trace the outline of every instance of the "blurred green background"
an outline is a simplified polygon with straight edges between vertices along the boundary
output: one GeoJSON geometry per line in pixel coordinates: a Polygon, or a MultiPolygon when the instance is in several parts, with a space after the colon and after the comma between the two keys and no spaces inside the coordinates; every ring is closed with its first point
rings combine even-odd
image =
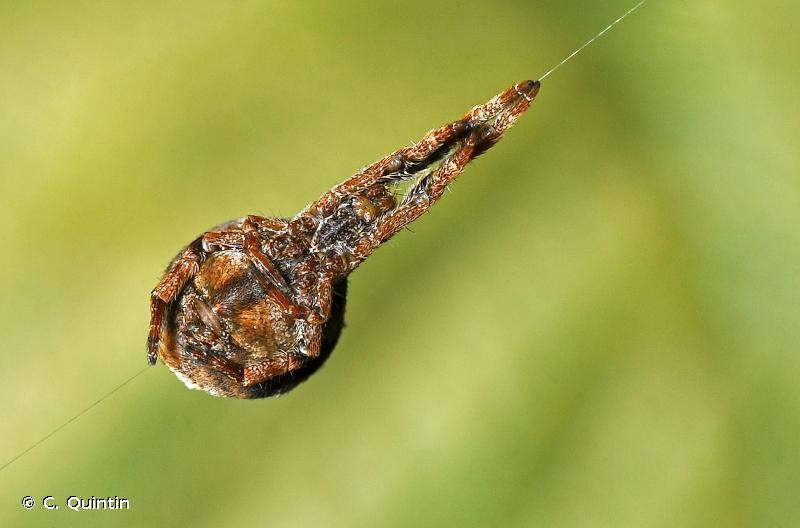
{"type": "MultiPolygon", "coordinates": [[[[188,390],[162,365],[153,368],[0,473],[0,525],[5,526],[384,526],[543,526],[576,527],[800,526],[800,229],[800,214],[797,2],[652,1],[545,81],[534,107],[496,148],[476,162],[429,214],[382,249],[351,277],[347,328],[329,363],[298,390],[276,400],[231,401],[188,390]],[[23,496],[126,496],[130,512],[25,511],[19,503],[23,496]]],[[[515,81],[539,75],[631,6],[629,2],[535,2],[4,2],[0,8],[0,145],[2,245],[0,464],[9,459],[145,366],[148,293],[175,252],[205,229],[242,214],[289,215],[364,165],[477,105],[515,81]]]]}

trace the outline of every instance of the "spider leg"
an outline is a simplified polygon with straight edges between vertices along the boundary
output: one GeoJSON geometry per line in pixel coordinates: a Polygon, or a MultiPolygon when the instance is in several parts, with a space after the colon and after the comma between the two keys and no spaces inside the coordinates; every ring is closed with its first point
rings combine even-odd
{"type": "Polygon", "coordinates": [[[255,227],[275,232],[280,232],[286,229],[288,224],[287,221],[279,218],[265,217],[254,215],[249,215],[246,219],[248,221],[255,227]]]}
{"type": "Polygon", "coordinates": [[[164,321],[164,317],[170,304],[182,290],[187,282],[197,273],[200,265],[205,258],[207,254],[203,248],[203,237],[199,237],[188,246],[172,263],[168,271],[151,293],[151,318],[148,339],[148,363],[153,366],[157,358],[161,332],[164,321]]]}
{"type": "Polygon", "coordinates": [[[485,105],[476,107],[465,116],[466,121],[472,123],[469,134],[463,139],[457,141],[451,152],[445,155],[440,165],[433,172],[422,177],[408,192],[401,203],[378,219],[376,229],[361,240],[353,252],[356,262],[361,262],[381,244],[425,213],[435,203],[440,199],[448,185],[459,176],[470,161],[496,144],[507,129],[511,127],[530,105],[538,89],[538,82],[529,81],[514,86],[492,99],[485,105]]]}
{"type": "Polygon", "coordinates": [[[353,256],[357,262],[363,261],[381,244],[403,229],[426,212],[442,195],[448,183],[454,180],[463,170],[474,155],[477,143],[475,134],[471,134],[455,151],[444,159],[439,167],[432,173],[422,178],[409,192],[400,205],[379,219],[375,230],[361,240],[354,249],[353,256]]]}
{"type": "Polygon", "coordinates": [[[527,107],[538,92],[539,81],[524,81],[510,87],[494,97],[486,103],[475,107],[460,119],[430,131],[412,146],[402,148],[366,167],[344,182],[334,187],[296,216],[306,216],[315,211],[325,216],[330,215],[344,197],[362,192],[376,184],[386,184],[408,178],[439,160],[449,146],[466,137],[471,130],[491,120],[499,120],[498,116],[505,115],[510,122],[502,128],[508,128],[527,107]],[[507,110],[512,107],[519,107],[519,112],[514,116],[507,110]]]}
{"type": "Polygon", "coordinates": [[[287,227],[286,220],[249,215],[243,219],[233,222],[215,230],[206,232],[202,236],[202,248],[208,254],[218,251],[227,250],[243,250],[246,235],[250,237],[249,243],[258,242],[257,233],[259,229],[277,232],[284,231],[287,227]]]}
{"type": "Polygon", "coordinates": [[[308,303],[310,313],[301,321],[296,322],[304,327],[298,347],[299,353],[307,357],[317,357],[320,351],[324,325],[330,317],[333,300],[333,287],[331,273],[321,273],[318,278],[308,303]]]}
{"type": "Polygon", "coordinates": [[[321,350],[323,335],[323,327],[330,317],[333,298],[333,287],[330,273],[321,273],[313,289],[314,293],[309,300],[309,307],[300,306],[307,313],[293,323],[299,326],[301,336],[295,349],[287,350],[275,356],[247,366],[243,369],[243,383],[245,387],[257,384],[271,377],[283,374],[302,367],[307,360],[318,356],[321,350]]]}
{"type": "Polygon", "coordinates": [[[272,377],[284,374],[300,368],[309,360],[318,356],[321,349],[323,334],[323,325],[312,324],[299,319],[296,323],[306,326],[303,338],[304,343],[299,350],[292,349],[284,351],[273,357],[256,363],[245,366],[242,372],[242,382],[245,387],[252,386],[272,377]]]}
{"type": "Polygon", "coordinates": [[[322,335],[322,326],[309,324],[304,321],[297,321],[297,324],[307,324],[308,330],[305,336],[308,343],[306,352],[293,350],[285,350],[274,356],[256,363],[245,366],[242,372],[242,384],[247,387],[260,383],[270,378],[284,374],[301,368],[309,359],[317,356],[321,347],[322,335]]]}
{"type": "Polygon", "coordinates": [[[198,364],[202,365],[212,371],[215,371],[223,374],[236,383],[243,381],[243,373],[244,369],[239,365],[225,358],[212,353],[207,353],[195,348],[186,350],[198,364]]]}
{"type": "Polygon", "coordinates": [[[278,289],[284,297],[289,294],[290,290],[286,281],[277,270],[271,260],[261,249],[261,242],[253,218],[249,216],[244,221],[241,228],[244,235],[243,248],[244,252],[250,259],[259,272],[265,276],[270,285],[278,289]]]}
{"type": "Polygon", "coordinates": [[[291,351],[285,351],[280,354],[263,361],[245,366],[242,375],[242,384],[247,387],[260,383],[270,378],[281,375],[300,368],[304,363],[304,359],[291,351]]]}
{"type": "Polygon", "coordinates": [[[290,299],[291,290],[288,284],[275,267],[270,257],[262,251],[260,240],[254,224],[252,217],[247,217],[242,224],[242,230],[244,237],[242,249],[249,258],[258,272],[255,277],[266,287],[268,295],[281,306],[282,310],[290,317],[294,319],[308,319],[313,322],[318,322],[320,318],[327,319],[326,315],[314,306],[309,306],[295,302],[290,299]]]}

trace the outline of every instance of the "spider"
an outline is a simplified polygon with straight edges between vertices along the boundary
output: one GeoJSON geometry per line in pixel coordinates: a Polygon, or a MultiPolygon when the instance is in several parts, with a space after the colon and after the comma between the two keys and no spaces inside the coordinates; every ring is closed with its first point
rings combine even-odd
{"type": "Polygon", "coordinates": [[[539,91],[540,82],[528,80],[514,85],[469,112],[460,119],[428,132],[415,144],[391,153],[332,188],[289,220],[250,215],[219,225],[196,238],[174,258],[152,293],[147,355],[150,366],[159,358],[190,388],[200,389],[217,396],[240,398],[260,398],[286,393],[314,373],[333,351],[343,327],[347,278],[379,246],[426,212],[472,159],[492,147],[527,109],[539,91]],[[414,179],[399,204],[393,191],[400,183],[414,179]]]}

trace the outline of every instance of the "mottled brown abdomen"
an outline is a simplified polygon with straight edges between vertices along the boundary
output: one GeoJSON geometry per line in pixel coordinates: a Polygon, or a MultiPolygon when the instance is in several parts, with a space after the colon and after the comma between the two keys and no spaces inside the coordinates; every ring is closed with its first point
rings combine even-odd
{"type": "Polygon", "coordinates": [[[256,398],[276,395],[292,389],[320,367],[335,346],[343,326],[346,278],[336,284],[331,316],[324,329],[321,354],[314,359],[296,355],[295,343],[286,341],[295,334],[290,331],[294,321],[285,315],[278,304],[270,297],[247,256],[238,250],[214,252],[200,267],[198,272],[171,306],[162,333],[159,354],[171,370],[191,388],[198,388],[219,396],[242,398],[256,398]],[[290,373],[279,374],[256,385],[246,387],[243,383],[243,369],[271,358],[287,365],[301,361],[302,367],[290,373]]]}

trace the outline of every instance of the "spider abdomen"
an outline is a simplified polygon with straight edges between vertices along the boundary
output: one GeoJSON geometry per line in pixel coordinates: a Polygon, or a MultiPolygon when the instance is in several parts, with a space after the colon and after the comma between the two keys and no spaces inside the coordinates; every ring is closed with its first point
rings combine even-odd
{"type": "MultiPolygon", "coordinates": [[[[291,362],[313,362],[296,354],[295,343],[291,341],[293,321],[267,293],[267,289],[257,278],[256,271],[247,256],[242,251],[230,250],[214,253],[200,265],[198,272],[171,306],[162,334],[160,355],[166,363],[187,386],[204,390],[215,395],[242,398],[253,398],[273,395],[287,391],[299,382],[301,375],[287,376],[283,372],[255,386],[245,386],[243,374],[246,367],[268,360],[289,366],[291,362]]],[[[342,326],[340,313],[339,322],[331,327],[336,339],[342,326]]]]}

